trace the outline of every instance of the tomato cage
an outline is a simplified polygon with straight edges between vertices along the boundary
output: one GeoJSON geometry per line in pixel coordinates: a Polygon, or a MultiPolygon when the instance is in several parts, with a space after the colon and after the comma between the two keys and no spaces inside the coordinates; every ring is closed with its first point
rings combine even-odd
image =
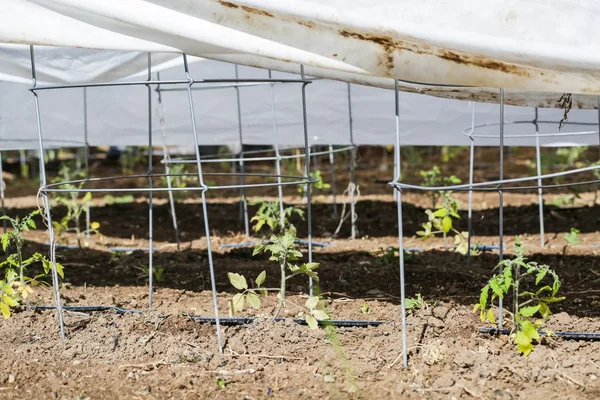
{"type": "MultiPolygon", "coordinates": [[[[246,238],[251,236],[245,181],[247,164],[255,162],[274,162],[277,182],[277,195],[280,212],[283,216],[283,206],[282,162],[305,160],[309,157],[315,165],[324,157],[328,159],[331,178],[332,206],[333,217],[338,217],[338,205],[336,187],[336,175],[335,154],[349,154],[349,183],[347,191],[349,199],[349,210],[346,214],[344,207],[340,225],[349,217],[351,228],[351,240],[356,238],[356,214],[355,209],[357,188],[355,181],[356,157],[357,146],[354,142],[352,118],[351,86],[347,83],[349,138],[350,145],[340,146],[327,145],[325,150],[315,149],[305,147],[301,149],[280,146],[279,141],[276,114],[276,103],[273,89],[275,85],[287,83],[297,83],[293,80],[281,80],[273,79],[271,70],[268,70],[268,80],[239,80],[238,66],[235,65],[235,81],[209,82],[205,85],[192,87],[192,91],[201,91],[227,89],[235,89],[237,126],[240,152],[236,153],[217,154],[203,157],[200,164],[231,163],[233,177],[239,169],[240,210],[239,216],[246,238]],[[239,89],[267,85],[270,89],[270,97],[272,128],[272,148],[253,150],[245,150],[244,131],[242,125],[242,109],[239,89]]],[[[158,94],[158,110],[163,153],[162,163],[164,167],[168,189],[172,187],[171,172],[172,165],[194,165],[198,161],[192,157],[172,157],[169,151],[167,132],[163,112],[163,102],[162,93],[184,91],[182,87],[161,87],[160,82],[155,89],[158,94]]],[[[169,190],[169,201],[177,248],[180,249],[180,235],[173,192],[169,190]]],[[[255,244],[255,242],[231,243],[225,247],[241,247],[255,244]]],[[[304,123],[306,123],[306,102],[303,102],[304,123]]],[[[311,242],[311,246],[323,244],[311,242]]],[[[310,78],[311,82],[321,78],[310,78]]]]}
{"type": "MultiPolygon", "coordinates": [[[[85,192],[103,192],[107,193],[140,192],[148,193],[148,226],[149,240],[148,263],[149,307],[152,307],[153,283],[153,193],[160,192],[195,191],[201,194],[203,216],[207,248],[216,331],[219,351],[222,351],[222,338],[216,292],[209,217],[207,210],[206,193],[209,191],[231,189],[243,191],[250,188],[262,187],[305,186],[307,199],[308,251],[308,261],[312,262],[312,253],[311,192],[308,188],[318,180],[310,176],[311,162],[311,149],[309,145],[306,111],[306,88],[312,81],[306,78],[302,68],[301,79],[195,79],[191,76],[186,55],[183,55],[183,66],[186,79],[172,80],[152,79],[152,54],[148,53],[148,72],[146,80],[137,81],[55,85],[37,85],[34,47],[30,45],[31,69],[33,84],[30,90],[35,99],[35,103],[40,155],[40,188],[39,193],[50,240],[50,258],[52,262],[52,280],[61,337],[65,338],[62,303],[56,265],[56,241],[48,195],[52,193],[85,192]],[[173,174],[168,170],[169,160],[165,159],[166,173],[156,173],[153,169],[151,150],[148,155],[148,171],[144,174],[79,179],[48,184],[44,163],[44,153],[45,147],[43,126],[40,114],[39,92],[54,90],[67,90],[79,88],[125,86],[143,86],[147,87],[148,137],[148,148],[153,148],[152,125],[153,120],[152,89],[160,85],[172,87],[181,86],[187,94],[192,139],[195,150],[195,159],[189,160],[198,170],[194,173],[173,174]],[[197,87],[206,87],[217,84],[236,88],[240,85],[259,84],[273,85],[278,84],[294,84],[299,86],[302,104],[304,151],[300,156],[304,161],[304,175],[285,175],[279,170],[274,174],[249,174],[244,171],[228,173],[207,173],[202,171],[204,161],[200,155],[195,102],[191,92],[197,87]],[[197,186],[181,188],[173,187],[158,187],[153,183],[156,178],[171,178],[177,176],[185,176],[198,178],[197,186]],[[135,178],[147,178],[147,187],[115,187],[117,182],[135,178]],[[230,176],[240,181],[230,184],[207,184],[208,176],[230,176]],[[257,183],[249,183],[244,180],[250,177],[262,178],[265,182],[257,183]],[[85,187],[93,182],[95,187],[85,187]]],[[[250,158],[245,157],[233,160],[243,165],[256,159],[265,159],[260,157],[250,158]]],[[[313,286],[312,278],[309,278],[309,290],[312,295],[313,286]]],[[[285,156],[281,156],[267,159],[280,160],[285,156]]]]}
{"type": "MultiPolygon", "coordinates": [[[[540,139],[548,137],[597,136],[600,144],[600,130],[590,130],[588,126],[596,126],[600,129],[600,110],[598,124],[578,122],[571,126],[584,126],[587,130],[565,132],[539,133],[539,125],[557,123],[538,119],[538,109],[535,107],[535,119],[527,121],[505,121],[505,108],[504,89],[498,89],[499,109],[499,122],[476,124],[474,106],[471,127],[466,128],[461,134],[469,138],[469,183],[440,186],[427,186],[402,183],[400,152],[401,148],[400,140],[401,124],[398,83],[396,78],[395,91],[396,142],[394,152],[395,163],[394,180],[387,184],[394,189],[397,206],[399,257],[399,264],[402,330],[402,354],[404,367],[408,367],[408,350],[406,342],[405,278],[404,274],[405,260],[403,235],[402,192],[410,190],[430,192],[435,191],[457,191],[468,192],[468,235],[467,256],[470,263],[471,257],[473,224],[472,215],[473,208],[472,199],[473,192],[497,192],[499,197],[498,246],[485,246],[489,249],[497,249],[499,262],[504,259],[504,216],[503,193],[507,191],[519,191],[536,190],[538,193],[541,245],[544,246],[544,215],[542,193],[545,189],[592,185],[600,184],[600,179],[584,180],[554,184],[543,184],[544,180],[592,172],[600,170],[600,164],[555,173],[541,174],[540,139]],[[534,138],[536,150],[537,174],[533,176],[508,179],[504,177],[504,160],[505,140],[514,138],[529,140],[534,138]],[[498,167],[499,179],[480,182],[474,182],[474,148],[476,139],[498,139],[499,161],[498,167]],[[535,127],[535,134],[505,134],[506,124],[512,127],[530,124],[535,127]],[[498,129],[498,133],[481,132],[483,129],[498,129]],[[526,182],[535,182],[527,186],[526,182]]],[[[481,328],[480,332],[507,334],[511,331],[503,328],[503,299],[499,296],[498,301],[499,316],[496,328],[481,328]]],[[[559,332],[560,337],[599,340],[600,333],[565,332],[559,332]]],[[[426,86],[440,86],[459,89],[467,88],[466,86],[431,84],[420,84],[426,86]]],[[[502,272],[502,265],[499,263],[499,271],[502,272]]],[[[600,96],[597,103],[600,107],[600,96]]]]}

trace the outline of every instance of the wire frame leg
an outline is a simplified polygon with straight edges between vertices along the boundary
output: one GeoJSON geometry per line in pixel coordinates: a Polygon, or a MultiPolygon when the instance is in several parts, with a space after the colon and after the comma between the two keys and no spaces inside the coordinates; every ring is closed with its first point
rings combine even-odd
{"type": "MultiPolygon", "coordinates": [[[[168,193],[169,203],[177,247],[177,251],[181,251],[180,233],[177,219],[174,196],[172,189],[172,183],[170,173],[170,169],[168,161],[170,160],[170,156],[167,145],[165,126],[165,121],[162,107],[162,100],[160,88],[157,87],[159,120],[161,131],[161,135],[163,151],[164,166],[166,178],[168,193]]],[[[157,71],[157,78],[160,82],[160,73],[157,71]]]]}
{"type": "MultiPolygon", "coordinates": [[[[397,206],[398,230],[399,258],[399,271],[400,285],[401,307],[401,324],[403,365],[406,369],[408,366],[408,360],[406,322],[405,286],[403,238],[402,196],[400,188],[393,191],[397,194],[396,198],[397,206]]],[[[400,180],[401,173],[400,166],[400,131],[399,108],[399,101],[398,80],[395,80],[395,114],[396,128],[395,163],[398,167],[395,171],[394,180],[397,184],[400,180]]]]}
{"type": "MultiPolygon", "coordinates": [[[[271,93],[272,121],[275,157],[276,156],[275,164],[277,179],[278,187],[277,185],[279,203],[280,215],[280,226],[284,227],[285,220],[283,198],[283,191],[281,175],[281,156],[279,151],[278,136],[276,117],[276,113],[274,91],[274,86],[272,83],[270,86],[271,93]]],[[[269,79],[273,78],[272,77],[272,71],[269,69],[268,74],[269,79]]]]}
{"type": "MultiPolygon", "coordinates": [[[[240,148],[240,158],[239,163],[241,175],[240,176],[240,182],[242,186],[240,190],[241,203],[240,204],[241,209],[240,216],[243,220],[246,238],[250,236],[248,212],[248,206],[246,196],[246,190],[243,185],[245,184],[245,177],[244,152],[242,120],[241,103],[239,87],[235,86],[237,106],[238,128],[240,148]]],[[[235,78],[239,79],[238,65],[235,65],[235,78]]]]}
{"type": "Polygon", "coordinates": [[[192,90],[193,80],[189,73],[189,68],[186,55],[184,53],[183,58],[185,71],[189,84],[187,88],[189,108],[194,139],[197,166],[199,183],[202,188],[202,205],[207,246],[213,303],[216,325],[218,349],[221,354],[223,349],[219,315],[215,276],[212,250],[211,245],[210,229],[206,201],[206,192],[208,188],[205,184],[203,178],[201,161],[194,105],[192,90]]]}
{"type": "MultiPolygon", "coordinates": [[[[0,198],[2,211],[2,215],[6,217],[5,196],[4,188],[5,182],[3,176],[2,155],[1,151],[0,154],[0,198]]],[[[7,224],[6,220],[3,220],[3,233],[7,233],[7,224]]]]}
{"type": "MultiPolygon", "coordinates": [[[[500,158],[499,167],[499,181],[504,180],[504,89],[500,89],[500,143],[499,154],[500,158]]],[[[501,189],[501,182],[498,189],[499,196],[499,263],[503,260],[504,241],[503,216],[503,193],[501,189]]],[[[503,300],[500,296],[499,301],[499,307],[498,328],[502,330],[503,322],[503,300]]],[[[499,273],[502,274],[502,267],[500,264],[499,273]]]]}
{"type": "Polygon", "coordinates": [[[59,277],[57,272],[55,248],[56,247],[54,231],[52,223],[50,206],[48,197],[44,190],[47,184],[44,155],[44,149],[39,99],[35,89],[37,81],[35,63],[34,47],[30,45],[30,52],[32,79],[33,85],[31,90],[34,96],[39,145],[39,159],[40,181],[41,185],[40,192],[43,197],[43,203],[48,227],[50,246],[51,271],[56,308],[59,324],[61,339],[65,339],[63,312],[60,290],[59,277]]]}
{"type": "Polygon", "coordinates": [[[469,186],[470,184],[468,195],[468,235],[467,239],[468,247],[467,257],[469,263],[471,259],[471,247],[473,231],[472,222],[472,217],[473,211],[472,207],[473,193],[472,188],[474,177],[474,138],[470,136],[469,176],[469,186]]]}
{"type": "Polygon", "coordinates": [[[331,181],[331,185],[333,200],[333,215],[336,219],[338,215],[336,193],[336,187],[335,164],[335,159],[333,151],[333,146],[329,144],[329,157],[330,167],[331,181]]]}
{"type": "Polygon", "coordinates": [[[536,106],[535,111],[535,118],[534,122],[536,131],[536,162],[538,178],[538,200],[539,212],[540,234],[540,246],[544,248],[545,242],[544,215],[543,191],[542,186],[542,180],[540,176],[542,175],[541,166],[541,155],[540,144],[538,120],[538,109],[536,106]]]}
{"type": "MultiPolygon", "coordinates": [[[[89,154],[88,131],[88,123],[87,100],[87,89],[85,86],[83,89],[83,101],[84,123],[84,139],[85,145],[83,154],[84,162],[84,175],[86,180],[89,179],[89,154]]],[[[89,245],[91,224],[90,203],[88,200],[85,207],[86,241],[87,245],[89,245]]]]}
{"type": "MultiPolygon", "coordinates": [[[[149,308],[152,308],[153,304],[153,224],[153,182],[151,176],[153,168],[153,164],[152,121],[152,90],[150,85],[146,85],[147,89],[148,105],[148,183],[149,187],[148,200],[148,214],[149,244],[148,261],[149,303],[149,308]]],[[[148,81],[152,81],[151,57],[151,53],[148,53],[148,81]]]]}
{"type": "Polygon", "coordinates": [[[356,188],[355,175],[356,166],[357,150],[356,146],[354,142],[353,127],[352,107],[351,92],[351,84],[347,82],[348,102],[349,126],[350,140],[353,147],[351,151],[350,178],[350,201],[351,223],[351,238],[353,241],[356,237],[356,221],[355,200],[354,193],[356,188]]]}
{"type": "MultiPolygon", "coordinates": [[[[302,97],[303,126],[305,145],[305,155],[306,177],[310,179],[310,165],[311,159],[308,132],[307,116],[306,97],[306,83],[304,83],[301,90],[302,97]]],[[[309,263],[313,261],[312,246],[312,205],[311,182],[306,184],[307,208],[308,241],[308,261],[309,263]]],[[[312,277],[309,277],[309,295],[313,297],[313,281],[312,277]]],[[[301,64],[301,76],[303,80],[305,79],[304,66],[301,64]]]]}

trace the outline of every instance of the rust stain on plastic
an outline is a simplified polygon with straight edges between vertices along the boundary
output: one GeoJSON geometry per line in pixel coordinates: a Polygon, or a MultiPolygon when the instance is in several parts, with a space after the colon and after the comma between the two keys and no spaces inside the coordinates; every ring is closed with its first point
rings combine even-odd
{"type": "Polygon", "coordinates": [[[302,25],[308,28],[312,29],[316,27],[315,23],[311,22],[312,21],[308,21],[298,20],[297,18],[296,22],[300,25],[302,25]]]}
{"type": "Polygon", "coordinates": [[[239,8],[239,6],[233,3],[227,1],[219,0],[218,1],[221,5],[229,8],[233,8],[235,9],[239,8]]]}
{"type": "Polygon", "coordinates": [[[530,72],[526,69],[515,65],[489,59],[479,56],[474,56],[456,53],[448,50],[445,50],[435,55],[442,59],[465,65],[474,66],[487,69],[500,71],[509,74],[521,76],[530,76],[530,72]]]}
{"type": "Polygon", "coordinates": [[[245,6],[241,6],[236,4],[232,2],[222,0],[218,0],[219,4],[220,4],[225,7],[236,9],[240,8],[245,11],[249,13],[268,17],[274,18],[274,15],[264,10],[258,9],[253,7],[245,6]]]}
{"type": "Polygon", "coordinates": [[[419,45],[395,40],[389,36],[365,34],[346,30],[340,30],[339,34],[345,37],[374,43],[381,46],[385,52],[385,62],[379,64],[384,64],[389,70],[394,68],[394,62],[393,55],[394,51],[409,51],[416,54],[431,55],[442,59],[448,61],[468,66],[472,66],[519,76],[530,76],[530,72],[525,68],[512,64],[488,59],[484,57],[461,54],[447,50],[439,51],[434,51],[429,45],[419,45]]]}

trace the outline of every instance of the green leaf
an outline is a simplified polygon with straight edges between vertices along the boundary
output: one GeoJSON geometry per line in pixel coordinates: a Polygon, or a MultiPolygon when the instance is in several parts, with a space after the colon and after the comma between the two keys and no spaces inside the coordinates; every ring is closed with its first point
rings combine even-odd
{"type": "Polygon", "coordinates": [[[528,344],[518,344],[517,349],[518,347],[518,351],[524,355],[526,358],[533,350],[533,345],[530,343],[526,343],[528,344]]]}
{"type": "Polygon", "coordinates": [[[329,318],[329,317],[325,311],[321,310],[314,310],[310,313],[315,317],[315,319],[319,321],[328,320],[329,318]]]}
{"type": "Polygon", "coordinates": [[[539,340],[540,336],[538,332],[531,322],[529,321],[522,321],[521,325],[523,333],[531,340],[539,340]]]}
{"type": "Polygon", "coordinates": [[[232,302],[234,314],[236,313],[244,310],[245,299],[245,295],[241,293],[238,293],[233,297],[232,302]]]}
{"type": "Polygon", "coordinates": [[[306,269],[311,270],[313,270],[319,267],[320,264],[319,263],[311,262],[310,263],[306,263],[303,265],[306,269]]]}
{"type": "Polygon", "coordinates": [[[480,304],[481,313],[480,318],[481,316],[481,321],[484,322],[485,320],[485,309],[487,305],[487,301],[489,296],[489,285],[487,285],[482,288],[480,295],[480,301],[479,306],[480,304]]]}
{"type": "Polygon", "coordinates": [[[551,314],[551,312],[549,308],[546,303],[542,302],[541,302],[539,306],[539,312],[544,319],[548,318],[551,314]]]}
{"type": "Polygon", "coordinates": [[[320,299],[316,296],[312,296],[314,297],[311,297],[307,300],[305,305],[306,307],[307,308],[312,310],[313,309],[318,305],[320,299]]]}
{"type": "Polygon", "coordinates": [[[263,284],[266,278],[266,271],[262,271],[257,277],[255,281],[256,285],[259,286],[263,284]]]}
{"type": "Polygon", "coordinates": [[[536,276],[536,285],[538,285],[541,280],[545,277],[548,271],[547,269],[541,269],[536,276]]]}
{"type": "Polygon", "coordinates": [[[235,273],[229,273],[228,271],[227,275],[230,282],[236,289],[241,290],[246,290],[248,287],[245,277],[239,274],[235,273]]]}
{"type": "Polygon", "coordinates": [[[540,307],[540,305],[536,305],[538,306],[530,306],[521,308],[519,311],[520,314],[525,317],[531,317],[536,314],[535,313],[539,311],[540,307]]]}
{"type": "Polygon", "coordinates": [[[487,313],[487,319],[493,324],[497,323],[496,322],[494,315],[493,310],[494,309],[490,308],[487,313]]]}
{"type": "Polygon", "coordinates": [[[445,208],[439,208],[441,209],[437,209],[432,215],[438,218],[442,218],[447,216],[448,214],[448,210],[445,208]]]}
{"type": "Polygon", "coordinates": [[[11,318],[10,317],[11,313],[9,307],[5,304],[1,302],[0,303],[0,310],[5,319],[11,318]]]}
{"type": "Polygon", "coordinates": [[[566,298],[563,296],[559,297],[541,298],[540,297],[540,301],[544,302],[545,303],[553,303],[561,301],[562,301],[566,298]]]}
{"type": "Polygon", "coordinates": [[[14,295],[14,290],[10,284],[6,284],[2,286],[4,293],[10,296],[14,295]]]}
{"type": "Polygon", "coordinates": [[[448,233],[452,227],[452,221],[451,217],[447,216],[444,216],[442,220],[442,226],[443,232],[448,233]]]}
{"type": "Polygon", "coordinates": [[[17,307],[18,305],[18,303],[12,298],[6,295],[3,295],[2,299],[4,303],[11,307],[17,307]]]}
{"type": "Polygon", "coordinates": [[[64,278],[64,270],[63,266],[59,263],[55,263],[56,267],[57,273],[63,280],[64,278]]]}
{"type": "Polygon", "coordinates": [[[317,329],[318,327],[318,323],[314,316],[310,314],[306,314],[305,319],[307,323],[311,329],[317,329]]]}
{"type": "Polygon", "coordinates": [[[1,237],[0,241],[1,239],[2,247],[3,251],[6,251],[9,245],[10,241],[10,233],[4,233],[1,237]]]}
{"type": "Polygon", "coordinates": [[[253,291],[249,291],[246,296],[246,300],[249,306],[257,310],[261,308],[261,302],[257,294],[253,291]]]}
{"type": "Polygon", "coordinates": [[[87,192],[82,199],[82,202],[85,203],[89,202],[91,200],[92,196],[91,192],[87,192]]]}

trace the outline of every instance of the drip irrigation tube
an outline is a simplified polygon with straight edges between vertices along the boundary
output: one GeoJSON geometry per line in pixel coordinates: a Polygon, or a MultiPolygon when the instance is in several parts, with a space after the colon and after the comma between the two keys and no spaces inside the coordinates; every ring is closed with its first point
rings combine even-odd
{"type": "MultiPolygon", "coordinates": [[[[485,251],[498,250],[500,247],[496,245],[471,245],[470,248],[473,249],[477,249],[483,251],[485,251]]],[[[422,252],[427,251],[433,249],[413,248],[409,248],[405,247],[404,249],[405,253],[408,252],[422,252]]],[[[388,247],[387,250],[390,251],[392,250],[392,247],[388,247]]]]}
{"type": "MultiPolygon", "coordinates": [[[[372,327],[384,324],[392,324],[392,321],[347,320],[328,320],[326,321],[318,321],[319,325],[325,326],[329,325],[337,327],[372,327]]],[[[141,310],[123,308],[114,306],[63,306],[63,310],[69,311],[86,312],[111,311],[115,311],[120,314],[132,313],[143,314],[141,310]]],[[[221,325],[233,326],[246,325],[262,319],[259,318],[218,318],[221,325]]],[[[216,318],[212,317],[206,317],[191,315],[185,315],[191,320],[202,323],[216,324],[216,318]]],[[[55,309],[55,306],[34,306],[33,309],[46,310],[50,310],[55,309]]],[[[306,321],[302,319],[293,319],[294,322],[301,325],[307,325],[306,321]]],[[[276,322],[286,321],[286,318],[276,318],[276,322]]]]}
{"type": "MultiPolygon", "coordinates": [[[[391,321],[379,321],[357,320],[329,320],[325,321],[318,321],[319,325],[323,326],[327,326],[329,325],[337,327],[365,327],[378,326],[384,324],[391,324],[391,321]]],[[[244,325],[249,324],[262,319],[256,318],[220,318],[219,321],[221,325],[244,325]]],[[[212,317],[202,317],[189,315],[188,317],[192,320],[202,323],[209,323],[214,324],[216,323],[216,319],[212,317]]],[[[304,319],[292,319],[296,324],[303,325],[308,325],[304,319]]],[[[279,322],[286,321],[286,318],[278,318],[274,321],[279,322]]]]}
{"type": "MultiPolygon", "coordinates": [[[[247,247],[256,245],[259,242],[242,242],[240,243],[221,244],[220,247],[227,248],[247,247]]],[[[319,242],[311,241],[312,246],[319,247],[326,247],[333,246],[335,245],[331,243],[319,242]]],[[[297,244],[308,245],[309,243],[308,241],[304,240],[297,239],[295,242],[297,244]]]]}
{"type": "MultiPolygon", "coordinates": [[[[131,313],[136,313],[140,314],[143,312],[138,310],[133,309],[129,309],[113,306],[62,306],[63,310],[71,311],[86,312],[91,312],[106,311],[113,310],[120,314],[131,313]]],[[[33,309],[48,310],[55,309],[55,306],[34,306],[33,309]]]]}
{"type": "MultiPolygon", "coordinates": [[[[596,341],[600,340],[600,332],[576,332],[568,331],[566,332],[552,332],[552,336],[560,337],[565,339],[578,340],[583,340],[596,341]]],[[[512,331],[508,329],[486,328],[481,328],[480,331],[482,333],[487,333],[492,335],[497,334],[509,335],[512,331]]],[[[537,332],[542,336],[547,336],[546,332],[542,330],[537,332]]]]}

